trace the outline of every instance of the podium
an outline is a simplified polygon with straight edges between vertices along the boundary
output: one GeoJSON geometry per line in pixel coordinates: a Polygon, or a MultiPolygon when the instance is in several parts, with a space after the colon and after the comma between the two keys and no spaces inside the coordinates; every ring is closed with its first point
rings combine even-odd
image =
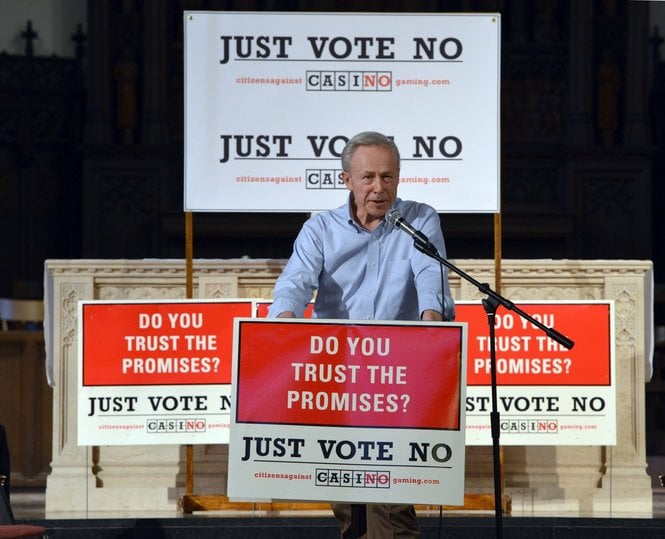
{"type": "MultiPolygon", "coordinates": [[[[613,447],[504,447],[504,471],[505,490],[514,516],[545,516],[576,512],[599,517],[609,515],[642,516],[652,514],[651,480],[646,473],[646,446],[644,420],[644,385],[651,372],[652,264],[648,261],[540,260],[503,260],[502,265],[502,292],[516,302],[541,299],[614,299],[616,307],[617,415],[617,445],[613,447]]],[[[83,516],[111,511],[146,515],[178,511],[178,499],[185,494],[185,449],[180,446],[77,447],[76,421],[77,301],[82,299],[185,298],[185,264],[183,260],[48,260],[45,265],[47,366],[53,386],[53,458],[46,491],[46,510],[48,518],[78,512],[83,516]]],[[[268,299],[285,260],[194,260],[194,297],[209,298],[255,297],[268,299]]],[[[195,494],[226,494],[227,446],[206,445],[193,447],[195,494]]],[[[466,447],[466,495],[492,493],[492,456],[490,447],[466,447]]],[[[482,282],[493,282],[493,260],[457,260],[453,262],[482,282]]],[[[451,288],[455,299],[478,300],[478,294],[451,275],[451,288]]]]}

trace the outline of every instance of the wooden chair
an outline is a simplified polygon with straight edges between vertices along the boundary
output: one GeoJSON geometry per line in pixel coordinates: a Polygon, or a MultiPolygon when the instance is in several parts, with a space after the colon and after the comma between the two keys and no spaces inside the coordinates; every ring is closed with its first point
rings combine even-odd
{"type": "Polygon", "coordinates": [[[44,316],[44,308],[43,301],[39,300],[33,300],[6,298],[0,298],[0,329],[4,331],[16,329],[19,330],[42,329],[44,316]]]}
{"type": "MultiPolygon", "coordinates": [[[[17,330],[42,330],[43,318],[43,302],[36,300],[23,300],[0,298],[0,331],[17,330]]],[[[11,507],[7,494],[4,487],[7,477],[0,474],[0,539],[31,538],[47,538],[47,531],[45,527],[16,522],[11,507]]]]}
{"type": "Polygon", "coordinates": [[[48,538],[46,528],[40,526],[24,524],[11,524],[9,525],[0,525],[0,539],[36,538],[48,538]]]}
{"type": "Polygon", "coordinates": [[[5,491],[5,484],[8,476],[0,474],[0,525],[11,524],[15,523],[15,520],[7,494],[5,491]]]}
{"type": "Polygon", "coordinates": [[[41,526],[28,524],[16,523],[12,510],[3,487],[6,477],[0,474],[0,539],[33,538],[47,538],[47,529],[41,526]]]}

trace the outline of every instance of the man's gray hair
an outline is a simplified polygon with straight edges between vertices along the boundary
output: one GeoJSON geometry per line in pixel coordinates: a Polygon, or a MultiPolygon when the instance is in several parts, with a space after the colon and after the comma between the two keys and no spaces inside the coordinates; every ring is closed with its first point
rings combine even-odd
{"type": "Polygon", "coordinates": [[[357,134],[348,141],[341,154],[341,162],[343,170],[347,172],[350,170],[350,162],[356,150],[362,146],[380,146],[388,148],[393,154],[396,160],[398,171],[400,167],[400,156],[399,151],[393,139],[386,136],[380,133],[372,131],[368,131],[357,134]]]}

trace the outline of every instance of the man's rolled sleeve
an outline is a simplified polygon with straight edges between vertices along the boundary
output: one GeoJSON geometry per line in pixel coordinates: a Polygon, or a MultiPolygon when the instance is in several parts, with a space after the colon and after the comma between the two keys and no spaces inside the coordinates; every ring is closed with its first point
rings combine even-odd
{"type": "Polygon", "coordinates": [[[304,317],[304,308],[297,302],[284,297],[281,297],[276,299],[268,308],[268,318],[276,318],[283,312],[290,311],[294,313],[297,318],[301,318],[304,317]]]}

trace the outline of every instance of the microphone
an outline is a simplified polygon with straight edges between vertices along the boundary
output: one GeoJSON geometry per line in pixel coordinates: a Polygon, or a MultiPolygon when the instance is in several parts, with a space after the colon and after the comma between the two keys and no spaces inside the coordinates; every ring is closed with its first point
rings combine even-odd
{"type": "Polygon", "coordinates": [[[416,246],[437,253],[435,246],[431,243],[426,235],[412,226],[409,222],[402,217],[396,208],[392,208],[387,212],[385,217],[387,221],[405,232],[412,237],[416,246]]]}

